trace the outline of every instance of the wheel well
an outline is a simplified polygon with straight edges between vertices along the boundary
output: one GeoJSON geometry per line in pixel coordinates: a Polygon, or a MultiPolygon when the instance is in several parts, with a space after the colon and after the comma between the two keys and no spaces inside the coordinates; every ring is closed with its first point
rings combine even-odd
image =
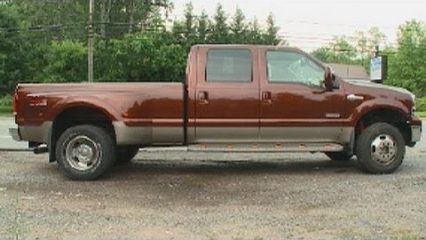
{"type": "Polygon", "coordinates": [[[112,121],[109,116],[99,109],[91,107],[73,107],[65,110],[60,113],[55,119],[52,126],[49,148],[50,156],[50,162],[55,161],[55,152],[56,142],[63,132],[67,129],[74,126],[84,124],[94,125],[106,129],[113,137],[115,140],[115,135],[114,128],[112,124],[112,121]]]}
{"type": "Polygon", "coordinates": [[[388,109],[377,109],[379,110],[374,110],[364,115],[358,122],[355,129],[355,136],[358,137],[362,130],[375,123],[383,122],[391,125],[395,127],[400,131],[403,136],[406,143],[409,144],[411,137],[411,130],[404,115],[397,111],[388,109]]]}

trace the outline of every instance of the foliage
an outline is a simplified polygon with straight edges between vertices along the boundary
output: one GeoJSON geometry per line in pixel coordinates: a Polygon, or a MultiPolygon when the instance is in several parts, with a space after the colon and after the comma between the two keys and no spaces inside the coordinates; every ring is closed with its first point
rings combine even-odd
{"type": "Polygon", "coordinates": [[[424,98],[417,98],[416,101],[416,111],[421,112],[426,112],[426,97],[422,97],[424,98]]]}
{"type": "MultiPolygon", "coordinates": [[[[198,15],[194,13],[192,3],[187,3],[184,18],[174,21],[172,29],[165,29],[166,16],[174,4],[168,0],[149,0],[145,1],[135,0],[98,0],[95,7],[95,51],[94,68],[96,81],[183,81],[187,55],[192,45],[208,43],[277,44],[280,40],[277,34],[279,29],[275,24],[273,16],[269,16],[264,30],[255,19],[249,23],[240,9],[231,19],[219,3],[215,16],[209,17],[204,10],[198,15]]],[[[64,0],[60,1],[42,0],[9,0],[7,4],[0,4],[0,96],[11,93],[18,82],[81,82],[87,80],[87,49],[86,45],[88,8],[86,0],[64,0]]]]}
{"type": "MultiPolygon", "coordinates": [[[[26,61],[22,61],[25,56],[24,49],[21,48],[24,44],[21,33],[14,31],[10,31],[0,30],[0,81],[1,79],[0,91],[3,92],[10,93],[18,80],[24,78],[27,70],[25,65],[21,64],[26,61]]],[[[15,29],[20,28],[19,18],[20,17],[16,7],[10,7],[0,4],[0,29],[15,29]]]]}
{"type": "Polygon", "coordinates": [[[369,70],[370,60],[376,53],[376,47],[385,44],[386,38],[386,36],[376,27],[371,27],[367,32],[359,31],[355,33],[355,39],[356,37],[355,46],[356,50],[358,51],[361,63],[367,70],[369,70]]]}
{"type": "Polygon", "coordinates": [[[60,83],[67,82],[80,82],[84,81],[85,77],[84,77],[87,73],[87,48],[81,43],[70,40],[66,40],[61,42],[53,41],[50,46],[46,55],[47,65],[44,69],[40,77],[44,82],[56,82],[60,83]]]}
{"type": "Polygon", "coordinates": [[[318,59],[324,62],[329,63],[356,64],[361,63],[357,57],[357,52],[356,48],[351,45],[347,39],[343,36],[344,37],[336,37],[328,46],[320,48],[312,52],[312,55],[318,59]]]}
{"type": "Polygon", "coordinates": [[[11,95],[6,95],[2,97],[0,97],[0,107],[8,107],[12,105],[12,99],[11,95]]]}
{"type": "Polygon", "coordinates": [[[2,97],[0,97],[0,114],[5,113],[11,113],[12,111],[12,97],[10,95],[6,95],[2,97]]]}
{"type": "Polygon", "coordinates": [[[422,97],[426,96],[426,64],[425,66],[426,58],[426,25],[423,23],[415,21],[410,21],[399,27],[398,46],[396,49],[392,49],[395,54],[389,54],[389,79],[388,84],[404,87],[415,93],[417,97],[422,97]]]}
{"type": "Polygon", "coordinates": [[[187,53],[184,47],[174,42],[173,34],[169,32],[144,32],[142,33],[132,34],[126,35],[122,40],[113,40],[110,42],[101,41],[98,45],[97,52],[103,52],[103,55],[98,55],[96,59],[97,65],[97,78],[107,81],[183,81],[187,53]]]}

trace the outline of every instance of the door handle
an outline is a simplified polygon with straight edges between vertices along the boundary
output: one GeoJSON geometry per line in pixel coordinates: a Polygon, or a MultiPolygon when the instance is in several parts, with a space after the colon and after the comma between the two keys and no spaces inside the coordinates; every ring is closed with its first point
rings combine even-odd
{"type": "Polygon", "coordinates": [[[262,92],[262,101],[268,104],[271,104],[272,102],[271,92],[267,91],[263,91],[265,92],[262,92]]]}
{"type": "Polygon", "coordinates": [[[198,100],[200,104],[208,104],[208,93],[205,91],[200,91],[198,94],[198,100]]]}
{"type": "Polygon", "coordinates": [[[346,96],[347,100],[351,101],[364,100],[364,97],[362,96],[357,95],[353,94],[350,94],[346,96]]]}

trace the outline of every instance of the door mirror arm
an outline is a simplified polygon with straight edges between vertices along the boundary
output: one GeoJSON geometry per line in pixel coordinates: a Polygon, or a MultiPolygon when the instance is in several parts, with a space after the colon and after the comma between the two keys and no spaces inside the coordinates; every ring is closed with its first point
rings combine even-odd
{"type": "Polygon", "coordinates": [[[332,71],[331,67],[327,66],[325,69],[324,74],[324,85],[326,90],[328,91],[332,91],[335,87],[335,76],[332,71]]]}

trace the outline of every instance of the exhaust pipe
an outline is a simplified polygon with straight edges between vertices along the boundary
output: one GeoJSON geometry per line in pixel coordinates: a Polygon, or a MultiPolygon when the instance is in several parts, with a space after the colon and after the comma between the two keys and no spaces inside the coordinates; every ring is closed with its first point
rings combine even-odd
{"type": "Polygon", "coordinates": [[[44,145],[40,145],[42,146],[38,146],[32,149],[34,154],[40,154],[47,153],[48,151],[48,147],[44,145]]]}

